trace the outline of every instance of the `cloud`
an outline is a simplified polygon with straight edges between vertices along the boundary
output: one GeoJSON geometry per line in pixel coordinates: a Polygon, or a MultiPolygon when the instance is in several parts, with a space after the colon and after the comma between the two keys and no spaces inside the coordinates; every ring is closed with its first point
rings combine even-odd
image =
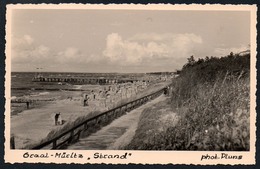
{"type": "Polygon", "coordinates": [[[24,40],[25,40],[27,44],[31,45],[34,41],[34,39],[29,35],[24,35],[24,40]]]}
{"type": "Polygon", "coordinates": [[[86,55],[78,48],[74,47],[68,47],[62,50],[58,51],[53,51],[50,47],[43,45],[38,45],[34,38],[29,35],[25,35],[20,37],[12,37],[12,67],[18,66],[18,64],[20,68],[24,64],[24,69],[28,69],[28,65],[32,66],[31,70],[33,70],[37,67],[42,67],[46,70],[51,67],[56,66],[62,65],[62,68],[74,67],[84,67],[88,64],[93,64],[91,63],[99,64],[104,62],[102,56],[94,54],[86,55]]]}
{"type": "Polygon", "coordinates": [[[133,71],[142,71],[147,70],[152,71],[157,70],[161,71],[168,70],[173,70],[181,67],[186,62],[186,58],[192,55],[193,49],[202,44],[203,42],[200,36],[193,34],[177,34],[167,33],[163,34],[149,33],[137,34],[128,38],[124,38],[117,33],[112,33],[107,35],[105,47],[101,52],[101,54],[95,53],[86,54],[83,49],[71,46],[57,51],[53,50],[52,48],[42,44],[39,44],[34,38],[29,35],[25,35],[19,38],[15,37],[12,40],[12,63],[14,68],[17,65],[23,65],[26,70],[29,64],[35,67],[39,66],[44,68],[44,70],[54,70],[53,65],[61,71],[72,70],[80,70],[85,71],[90,69],[93,71],[97,69],[100,70],[121,71],[126,70],[130,72],[133,71]]]}
{"type": "Polygon", "coordinates": [[[14,36],[12,43],[12,62],[15,63],[40,63],[44,61],[48,58],[51,53],[50,48],[44,45],[38,45],[40,46],[35,45],[34,40],[30,35],[25,35],[19,38],[15,37],[14,36]]]}
{"type": "Polygon", "coordinates": [[[76,61],[82,57],[81,51],[77,48],[73,47],[69,47],[67,48],[63,51],[58,52],[57,57],[60,63],[61,62],[67,62],[67,61],[69,62],[73,60],[76,61]]]}
{"type": "Polygon", "coordinates": [[[137,34],[127,39],[123,39],[118,33],[112,33],[107,36],[106,41],[106,47],[103,53],[104,57],[108,59],[112,63],[116,63],[120,65],[143,65],[150,64],[157,65],[166,64],[174,62],[174,60],[182,58],[187,58],[193,47],[197,44],[201,44],[202,40],[200,36],[193,34],[175,34],[167,33],[163,34],[149,33],[137,34]]]}
{"type": "Polygon", "coordinates": [[[214,51],[214,53],[218,56],[224,56],[228,55],[232,52],[236,54],[237,53],[241,53],[239,52],[245,51],[249,49],[249,46],[245,45],[241,45],[237,47],[225,48],[216,48],[214,51]]]}
{"type": "Polygon", "coordinates": [[[192,41],[198,43],[202,43],[202,40],[200,36],[190,33],[191,34],[185,33],[187,34],[183,34],[165,33],[161,34],[155,33],[143,33],[141,34],[137,34],[129,38],[130,41],[160,41],[169,42],[179,40],[183,40],[185,42],[192,41]]]}
{"type": "Polygon", "coordinates": [[[93,54],[87,55],[82,52],[79,48],[73,47],[68,47],[62,51],[58,52],[56,56],[55,54],[56,61],[57,63],[62,64],[71,64],[69,65],[76,64],[81,65],[92,64],[96,64],[100,62],[103,62],[103,58],[100,57],[100,55],[93,54]]]}
{"type": "Polygon", "coordinates": [[[13,37],[12,44],[12,48],[18,48],[23,49],[23,48],[27,49],[29,47],[33,44],[34,40],[30,35],[25,35],[21,37],[13,37]]]}

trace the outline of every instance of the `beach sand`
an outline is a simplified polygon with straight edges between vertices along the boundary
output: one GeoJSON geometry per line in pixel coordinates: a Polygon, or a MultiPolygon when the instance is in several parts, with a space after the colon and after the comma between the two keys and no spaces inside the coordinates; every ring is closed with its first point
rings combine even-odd
{"type": "Polygon", "coordinates": [[[38,142],[47,136],[50,131],[58,129],[63,126],[55,126],[54,117],[55,113],[60,112],[63,120],[65,120],[65,123],[75,120],[78,116],[84,116],[91,112],[97,110],[101,111],[107,109],[96,102],[89,102],[89,106],[83,107],[81,102],[81,98],[80,96],[81,92],[74,92],[73,99],[68,99],[56,100],[38,108],[28,109],[30,110],[25,110],[17,115],[11,117],[11,133],[15,135],[15,145],[17,149],[21,148],[26,145],[38,142]]]}
{"type": "MultiPolygon", "coordinates": [[[[44,105],[31,109],[25,110],[18,114],[11,117],[11,134],[15,136],[15,149],[23,149],[26,145],[38,143],[48,135],[50,131],[57,130],[61,129],[66,123],[74,121],[79,117],[84,116],[96,111],[102,112],[108,109],[114,107],[118,102],[122,101],[120,97],[116,97],[113,103],[108,103],[106,108],[104,104],[100,104],[101,100],[91,101],[89,102],[89,106],[83,107],[82,104],[82,91],[60,91],[60,92],[52,94],[57,96],[55,101],[48,102],[44,105]],[[60,112],[63,120],[65,120],[65,124],[61,125],[55,126],[54,119],[54,114],[60,112]],[[69,96],[73,99],[67,97],[69,96]]],[[[139,98],[143,96],[151,93],[165,85],[165,83],[153,85],[134,96],[131,98],[134,99],[139,98]]]]}

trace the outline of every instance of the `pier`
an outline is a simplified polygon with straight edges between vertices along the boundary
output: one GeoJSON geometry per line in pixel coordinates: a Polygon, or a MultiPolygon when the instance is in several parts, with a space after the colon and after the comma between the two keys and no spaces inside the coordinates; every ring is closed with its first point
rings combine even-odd
{"type": "Polygon", "coordinates": [[[128,83],[132,83],[140,81],[145,82],[148,80],[127,79],[117,79],[93,78],[89,78],[71,77],[70,78],[64,77],[35,77],[31,80],[34,82],[57,82],[66,83],[81,84],[85,84],[102,85],[113,84],[128,83]]]}

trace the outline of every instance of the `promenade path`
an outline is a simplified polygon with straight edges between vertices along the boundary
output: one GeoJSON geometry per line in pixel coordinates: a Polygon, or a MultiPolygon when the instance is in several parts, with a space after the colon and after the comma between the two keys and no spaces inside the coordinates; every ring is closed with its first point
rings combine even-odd
{"type": "Polygon", "coordinates": [[[122,148],[130,142],[135,134],[135,131],[138,125],[138,122],[141,114],[144,109],[150,107],[155,104],[159,102],[163,101],[167,98],[163,95],[162,95],[157,98],[143,105],[138,108],[133,110],[113,121],[113,122],[87,137],[83,138],[80,139],[79,142],[69,146],[67,149],[72,150],[117,150],[122,148]]]}

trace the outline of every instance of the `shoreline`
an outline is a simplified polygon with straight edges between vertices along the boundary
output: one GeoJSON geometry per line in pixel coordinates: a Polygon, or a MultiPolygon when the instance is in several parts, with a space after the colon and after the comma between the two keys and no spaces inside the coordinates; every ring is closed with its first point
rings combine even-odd
{"type": "Polygon", "coordinates": [[[65,89],[51,88],[32,88],[34,89],[27,87],[14,87],[10,89],[13,90],[23,90],[27,91],[25,90],[39,91],[63,91],[61,90],[68,91],[88,91],[87,89],[83,89],[71,88],[65,89]]]}

